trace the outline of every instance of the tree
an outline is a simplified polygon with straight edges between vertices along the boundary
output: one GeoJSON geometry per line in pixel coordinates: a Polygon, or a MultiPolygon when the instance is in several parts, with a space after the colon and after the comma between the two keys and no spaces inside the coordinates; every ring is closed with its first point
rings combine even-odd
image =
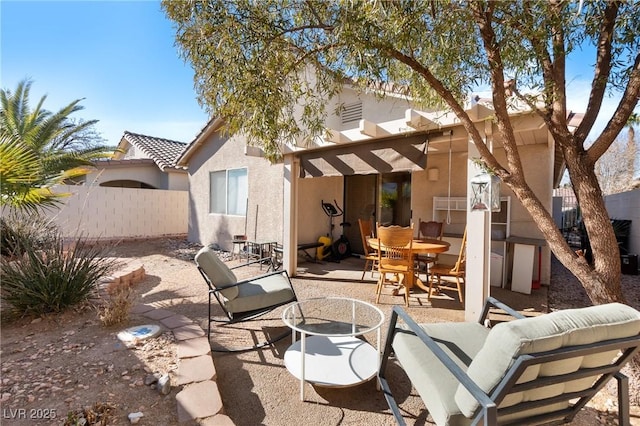
{"type": "Polygon", "coordinates": [[[6,205],[34,212],[40,206],[50,207],[56,205],[65,194],[53,192],[52,187],[88,173],[93,159],[104,158],[110,155],[107,147],[98,144],[102,142],[93,127],[98,120],[84,121],[74,121],[70,115],[83,109],[79,104],[80,100],[75,100],[55,113],[42,109],[46,96],[42,97],[33,111],[29,105],[30,81],[21,81],[14,92],[4,89],[0,91],[0,179],[2,183],[0,198],[0,205],[6,205]]]}
{"type": "Polygon", "coordinates": [[[226,122],[229,133],[242,131],[251,143],[260,144],[268,155],[277,158],[280,144],[293,138],[314,138],[324,132],[325,101],[339,92],[346,79],[363,90],[374,84],[395,84],[405,87],[417,106],[447,107],[455,113],[479,150],[483,163],[507,185],[530,214],[558,259],[581,281],[593,303],[624,300],[620,285],[620,261],[614,234],[595,172],[595,162],[606,152],[633,112],[640,92],[640,9],[632,2],[601,1],[583,2],[549,1],[395,1],[343,2],[222,0],[177,2],[163,0],[162,5],[168,17],[175,22],[177,44],[184,59],[191,63],[195,71],[195,86],[200,101],[226,122]],[[569,247],[546,208],[526,183],[508,111],[509,94],[532,107],[545,123],[562,153],[590,237],[594,259],[593,266],[569,247]],[[568,128],[566,65],[568,55],[587,45],[595,45],[594,70],[590,96],[583,119],[573,134],[568,128]],[[491,88],[496,126],[504,142],[506,162],[498,163],[464,109],[466,95],[484,83],[491,88]],[[588,148],[584,142],[598,117],[605,94],[614,89],[620,94],[620,102],[603,131],[588,148]],[[295,105],[305,105],[301,114],[294,116],[295,105]],[[313,79],[306,71],[313,68],[313,79]]]}

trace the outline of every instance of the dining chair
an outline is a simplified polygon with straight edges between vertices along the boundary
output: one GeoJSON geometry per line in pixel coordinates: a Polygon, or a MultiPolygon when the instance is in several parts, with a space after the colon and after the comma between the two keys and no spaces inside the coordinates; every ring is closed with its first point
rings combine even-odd
{"type": "Polygon", "coordinates": [[[378,259],[378,255],[377,250],[375,250],[367,243],[367,238],[373,237],[373,221],[371,218],[368,220],[358,219],[359,226],[364,254],[365,263],[361,280],[362,281],[368,268],[370,267],[372,275],[376,268],[378,259]]]}
{"type": "Polygon", "coordinates": [[[466,249],[467,231],[465,227],[460,250],[457,260],[454,265],[435,263],[429,268],[429,291],[428,298],[431,298],[434,284],[438,290],[457,290],[460,302],[460,303],[464,303],[463,288],[465,281],[466,259],[466,249]],[[451,277],[455,279],[456,287],[446,286],[442,286],[442,277],[451,277]]]}
{"type": "Polygon", "coordinates": [[[377,285],[376,292],[376,303],[379,303],[381,292],[384,285],[387,280],[387,274],[392,274],[397,277],[401,275],[405,277],[402,282],[405,287],[405,305],[409,306],[409,300],[410,284],[413,280],[414,268],[414,261],[412,249],[413,237],[413,225],[405,227],[395,225],[389,226],[382,226],[377,223],[377,237],[379,250],[378,253],[378,271],[380,275],[377,285]]]}
{"type": "MultiPolygon", "coordinates": [[[[435,221],[423,221],[419,220],[418,233],[418,238],[433,239],[442,240],[444,227],[444,223],[435,221]]],[[[418,270],[421,270],[419,265],[424,264],[424,271],[428,274],[429,266],[437,262],[438,258],[438,254],[424,254],[422,255],[416,255],[416,259],[418,270]]]]}

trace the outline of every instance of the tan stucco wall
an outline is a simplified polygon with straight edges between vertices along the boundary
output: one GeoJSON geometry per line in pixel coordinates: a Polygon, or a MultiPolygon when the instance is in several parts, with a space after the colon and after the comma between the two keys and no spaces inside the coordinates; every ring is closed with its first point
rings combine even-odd
{"type": "Polygon", "coordinates": [[[232,236],[246,234],[250,240],[283,242],[283,164],[272,165],[264,158],[244,156],[245,143],[244,138],[237,137],[221,139],[217,132],[195,152],[189,163],[190,180],[189,215],[189,240],[206,245],[214,243],[227,250],[232,250],[232,236]],[[215,214],[209,214],[209,172],[243,167],[248,168],[248,202],[247,217],[215,214]]]}
{"type": "MultiPolygon", "coordinates": [[[[343,177],[323,177],[321,178],[309,178],[299,179],[298,226],[298,239],[299,243],[308,243],[317,241],[320,236],[325,236],[329,231],[329,218],[323,211],[321,205],[323,199],[326,202],[332,202],[336,199],[342,208],[342,204],[344,185],[344,181],[343,177]]],[[[340,218],[334,219],[334,238],[338,238],[342,232],[339,226],[340,218]]]]}
{"type": "Polygon", "coordinates": [[[466,153],[452,153],[451,162],[451,178],[449,178],[449,154],[442,154],[428,154],[427,169],[436,167],[439,171],[439,177],[437,181],[429,181],[427,170],[418,171],[413,173],[412,178],[412,219],[416,227],[420,221],[435,220],[445,222],[444,233],[462,234],[466,221],[466,211],[450,211],[451,222],[447,224],[447,211],[438,211],[435,218],[433,214],[433,197],[448,197],[450,184],[450,197],[466,197],[466,178],[467,157],[466,153]]]}
{"type": "MultiPolygon", "coordinates": [[[[401,118],[405,116],[405,112],[410,106],[407,100],[399,97],[393,97],[391,96],[384,99],[377,99],[373,97],[364,97],[362,108],[362,118],[374,122],[379,122],[392,120],[401,118]]],[[[357,121],[353,121],[343,124],[339,115],[335,113],[337,109],[338,105],[349,105],[360,101],[363,97],[353,90],[346,87],[336,99],[330,100],[326,109],[329,112],[326,121],[328,129],[343,130],[357,128],[360,123],[357,121]]]]}
{"type": "MultiPolygon", "coordinates": [[[[101,183],[119,180],[131,180],[145,183],[155,188],[162,189],[179,189],[177,188],[165,188],[164,183],[165,177],[155,164],[149,163],[150,164],[129,165],[121,167],[115,167],[111,166],[107,168],[97,170],[87,175],[86,182],[92,185],[98,185],[101,183]]],[[[187,181],[188,186],[188,179],[185,173],[184,177],[187,181]]]]}
{"type": "Polygon", "coordinates": [[[166,183],[166,189],[173,190],[178,190],[187,191],[189,188],[189,178],[187,173],[181,172],[168,172],[165,177],[166,183]]]}

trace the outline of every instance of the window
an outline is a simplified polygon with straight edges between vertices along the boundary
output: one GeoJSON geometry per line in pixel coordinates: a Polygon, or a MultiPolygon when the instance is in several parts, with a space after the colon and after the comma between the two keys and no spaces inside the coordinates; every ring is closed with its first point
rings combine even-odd
{"type": "Polygon", "coordinates": [[[248,190],[247,169],[243,168],[241,169],[235,169],[218,171],[210,173],[210,213],[245,216],[246,214],[246,206],[248,194],[248,190]]]}

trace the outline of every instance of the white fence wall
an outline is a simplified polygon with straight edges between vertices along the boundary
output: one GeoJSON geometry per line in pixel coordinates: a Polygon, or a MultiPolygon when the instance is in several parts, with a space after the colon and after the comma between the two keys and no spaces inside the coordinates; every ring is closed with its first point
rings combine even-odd
{"type": "Polygon", "coordinates": [[[115,239],[144,238],[179,235],[186,235],[188,227],[188,191],[182,191],[101,187],[95,186],[61,186],[55,188],[55,192],[68,192],[74,194],[63,199],[64,207],[46,212],[62,230],[64,237],[73,237],[80,234],[84,237],[94,239],[115,239]]]}
{"type": "Polygon", "coordinates": [[[606,207],[610,218],[617,219],[632,220],[629,242],[629,252],[632,254],[640,254],[640,189],[636,189],[631,191],[606,196],[605,201],[606,207]]]}

